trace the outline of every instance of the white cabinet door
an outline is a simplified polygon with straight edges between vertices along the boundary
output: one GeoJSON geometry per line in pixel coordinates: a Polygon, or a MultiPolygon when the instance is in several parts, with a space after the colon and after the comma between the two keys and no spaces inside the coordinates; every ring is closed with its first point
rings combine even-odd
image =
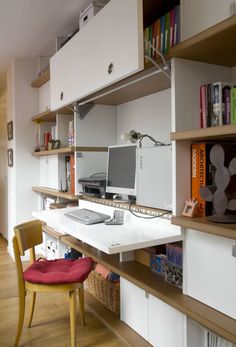
{"type": "Polygon", "coordinates": [[[188,230],[186,234],[186,256],[187,262],[186,280],[187,290],[186,294],[214,308],[235,319],[236,319],[236,258],[232,256],[232,248],[235,244],[234,240],[203,233],[196,231],[188,230]]]}
{"type": "Polygon", "coordinates": [[[58,157],[57,155],[54,155],[50,156],[44,156],[40,157],[40,186],[54,189],[58,189],[59,188],[58,173],[58,157]]]}
{"type": "Polygon", "coordinates": [[[183,314],[164,302],[153,296],[149,293],[149,341],[153,346],[158,347],[183,347],[183,314]]]}
{"type": "Polygon", "coordinates": [[[143,47],[142,0],[111,0],[105,7],[62,48],[51,58],[50,63],[51,99],[51,109],[57,109],[81,98],[114,82],[143,69],[143,47]]]}
{"type": "Polygon", "coordinates": [[[233,5],[236,0],[197,0],[181,0],[181,39],[182,41],[208,28],[229,17],[233,14],[233,5]]]}
{"type": "Polygon", "coordinates": [[[121,278],[120,286],[121,294],[121,320],[123,321],[148,341],[148,298],[144,290],[138,287],[125,279],[121,278]]]}

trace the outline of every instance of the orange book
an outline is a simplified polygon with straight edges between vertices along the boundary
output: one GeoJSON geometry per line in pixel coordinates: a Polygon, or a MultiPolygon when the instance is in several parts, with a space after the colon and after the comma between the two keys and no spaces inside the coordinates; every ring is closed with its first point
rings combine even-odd
{"type": "Polygon", "coordinates": [[[156,28],[155,29],[156,41],[155,39],[156,44],[156,48],[160,51],[161,47],[161,39],[160,24],[160,19],[157,19],[154,24],[156,28]]]}
{"type": "MultiPolygon", "coordinates": [[[[206,186],[206,148],[204,143],[200,143],[199,146],[199,154],[198,158],[199,162],[198,167],[199,165],[199,184],[198,191],[202,186],[206,186]]],[[[199,193],[198,204],[198,216],[200,217],[204,217],[206,214],[206,204],[205,200],[201,198],[200,194],[199,193]]]]}
{"type": "MultiPolygon", "coordinates": [[[[199,157],[199,145],[197,144],[192,144],[191,149],[191,196],[192,200],[195,199],[199,202],[199,165],[198,161],[199,157]]],[[[198,215],[198,209],[197,211],[197,217],[198,215]]]]}
{"type": "Polygon", "coordinates": [[[74,155],[70,155],[70,179],[71,177],[70,192],[71,194],[75,194],[75,159],[74,155]]]}

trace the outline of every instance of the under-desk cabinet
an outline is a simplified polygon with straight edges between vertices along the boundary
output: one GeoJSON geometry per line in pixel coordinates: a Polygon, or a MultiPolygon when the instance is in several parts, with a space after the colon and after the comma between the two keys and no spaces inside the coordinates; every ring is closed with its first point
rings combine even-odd
{"type": "Polygon", "coordinates": [[[236,245],[236,241],[230,239],[204,233],[189,229],[186,233],[186,240],[185,244],[186,248],[186,256],[187,260],[186,265],[186,294],[214,308],[235,319],[236,319],[236,259],[233,255],[233,250],[236,245]]]}
{"type": "Polygon", "coordinates": [[[142,0],[112,0],[84,27],[64,46],[51,58],[50,63],[51,85],[51,109],[54,110],[71,103],[112,83],[143,69],[143,25],[142,0]]]}
{"type": "Polygon", "coordinates": [[[226,19],[234,14],[235,0],[196,0],[181,0],[181,39],[182,41],[193,36],[198,33],[226,19]]]}
{"type": "Polygon", "coordinates": [[[122,278],[121,279],[121,320],[123,321],[131,327],[147,340],[154,346],[161,347],[183,347],[183,333],[184,315],[172,307],[128,281],[122,278]]]}

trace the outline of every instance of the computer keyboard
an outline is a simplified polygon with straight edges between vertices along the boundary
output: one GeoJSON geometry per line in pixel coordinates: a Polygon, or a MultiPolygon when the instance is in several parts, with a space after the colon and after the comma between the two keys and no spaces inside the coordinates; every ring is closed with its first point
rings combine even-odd
{"type": "Polygon", "coordinates": [[[87,209],[81,208],[83,209],[76,209],[72,211],[68,212],[64,214],[65,216],[70,218],[78,222],[89,225],[90,224],[94,224],[103,222],[108,219],[110,219],[110,216],[108,215],[97,212],[87,209]]]}

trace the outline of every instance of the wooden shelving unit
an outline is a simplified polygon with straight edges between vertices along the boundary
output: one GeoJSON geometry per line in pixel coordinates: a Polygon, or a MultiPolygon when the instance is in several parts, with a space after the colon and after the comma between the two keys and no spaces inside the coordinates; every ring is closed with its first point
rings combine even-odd
{"type": "Polygon", "coordinates": [[[170,305],[196,321],[203,326],[229,341],[236,343],[236,320],[235,320],[212,308],[186,295],[182,294],[181,290],[168,284],[161,276],[153,272],[146,266],[134,261],[126,262],[119,262],[119,258],[118,255],[108,255],[70,236],[63,236],[61,239],[62,242],[88,256],[90,256],[96,261],[107,267],[129,281],[170,305]]]}
{"type": "Polygon", "coordinates": [[[87,97],[79,100],[80,103],[94,102],[96,104],[115,105],[119,105],[126,102],[148,95],[152,94],[159,91],[167,89],[171,87],[171,82],[169,78],[159,70],[151,64],[147,64],[144,70],[118,82],[95,93],[91,94],[87,97]]]}
{"type": "Polygon", "coordinates": [[[63,107],[62,109],[55,111],[51,111],[50,109],[46,111],[40,113],[31,118],[32,121],[37,122],[55,122],[56,120],[56,114],[73,114],[72,107],[73,106],[68,106],[70,107],[63,107]]]}
{"type": "Polygon", "coordinates": [[[214,223],[207,220],[207,218],[200,217],[190,218],[182,216],[171,217],[171,223],[182,227],[192,229],[211,234],[228,238],[235,240],[236,240],[236,224],[230,224],[214,223]]]}
{"type": "Polygon", "coordinates": [[[63,147],[65,148],[54,149],[42,151],[34,152],[31,154],[34,156],[43,156],[59,154],[64,154],[78,152],[107,152],[107,147],[63,147]]]}
{"type": "Polygon", "coordinates": [[[207,128],[203,128],[191,130],[174,132],[171,133],[171,140],[179,141],[183,141],[212,140],[218,140],[236,139],[236,125],[222,125],[224,126],[211,127],[207,128]]]}
{"type": "Polygon", "coordinates": [[[174,57],[183,58],[196,61],[232,67],[236,65],[236,48],[235,44],[236,26],[236,15],[232,16],[210,28],[205,30],[198,34],[186,40],[174,47],[170,49],[169,53],[171,58],[174,57]]]}
{"type": "Polygon", "coordinates": [[[31,87],[39,88],[40,87],[50,80],[50,70],[48,69],[46,70],[42,73],[33,81],[32,80],[31,87]]]}
{"type": "Polygon", "coordinates": [[[61,198],[68,200],[78,201],[78,196],[76,195],[65,192],[61,192],[57,190],[44,187],[36,186],[32,187],[32,189],[35,192],[44,194],[48,196],[53,196],[61,198]]]}

